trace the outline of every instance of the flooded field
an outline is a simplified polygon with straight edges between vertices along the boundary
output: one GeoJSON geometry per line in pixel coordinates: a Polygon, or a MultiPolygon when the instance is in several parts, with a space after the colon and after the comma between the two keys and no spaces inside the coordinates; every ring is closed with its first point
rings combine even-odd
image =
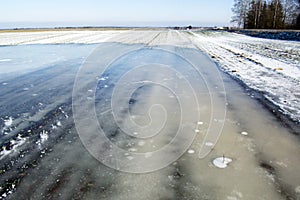
{"type": "Polygon", "coordinates": [[[194,46],[188,38],[188,34],[174,31],[127,31],[101,44],[69,44],[6,46],[0,47],[0,136],[0,194],[2,199],[145,199],[226,199],[230,200],[241,199],[249,200],[266,199],[300,199],[300,153],[299,128],[296,123],[288,126],[263,104],[262,95],[243,86],[221,71],[216,63],[194,46]],[[9,69],[9,73],[2,73],[9,69]]]}

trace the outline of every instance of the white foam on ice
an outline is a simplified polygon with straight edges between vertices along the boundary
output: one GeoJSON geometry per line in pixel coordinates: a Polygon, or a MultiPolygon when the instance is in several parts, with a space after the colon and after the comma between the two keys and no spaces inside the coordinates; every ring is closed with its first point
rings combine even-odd
{"type": "Polygon", "coordinates": [[[223,157],[217,157],[219,158],[215,158],[213,161],[213,165],[217,167],[217,168],[221,168],[222,169],[227,167],[230,162],[231,164],[232,160],[231,158],[223,157]]]}
{"type": "Polygon", "coordinates": [[[20,134],[16,137],[18,138],[15,140],[14,139],[10,140],[10,142],[11,146],[12,146],[10,150],[7,150],[5,146],[2,147],[2,151],[0,153],[0,160],[4,158],[8,155],[10,154],[18,151],[18,147],[22,146],[26,141],[27,138],[22,138],[20,134]]]}

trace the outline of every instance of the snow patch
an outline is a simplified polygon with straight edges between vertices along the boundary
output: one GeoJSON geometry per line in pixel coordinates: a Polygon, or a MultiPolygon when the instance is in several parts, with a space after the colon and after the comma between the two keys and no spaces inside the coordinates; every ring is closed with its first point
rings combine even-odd
{"type": "Polygon", "coordinates": [[[55,124],[59,127],[63,126],[62,125],[61,121],[59,121],[55,124]]]}
{"type": "Polygon", "coordinates": [[[196,152],[192,149],[189,149],[188,152],[190,154],[194,154],[196,152]]]}
{"type": "Polygon", "coordinates": [[[36,141],[36,143],[39,147],[40,149],[41,147],[41,145],[47,141],[49,137],[48,134],[48,132],[44,130],[40,133],[40,139],[36,141]]]}
{"type": "Polygon", "coordinates": [[[16,140],[14,139],[10,140],[11,148],[12,149],[8,150],[7,151],[6,146],[4,146],[2,147],[2,151],[0,153],[0,160],[4,158],[5,157],[10,154],[18,151],[18,147],[22,146],[26,141],[27,138],[22,138],[20,134],[18,135],[16,140]]]}
{"type": "Polygon", "coordinates": [[[106,76],[104,77],[102,77],[98,79],[100,81],[104,81],[108,79],[110,77],[106,76]]]}
{"type": "Polygon", "coordinates": [[[241,135],[247,136],[248,134],[249,133],[244,131],[240,133],[242,134],[241,135]]]}
{"type": "Polygon", "coordinates": [[[7,118],[9,119],[4,119],[4,125],[7,127],[11,126],[13,122],[13,118],[11,117],[7,118]]]}
{"type": "Polygon", "coordinates": [[[198,125],[202,125],[205,124],[201,121],[197,122],[198,125]]]}

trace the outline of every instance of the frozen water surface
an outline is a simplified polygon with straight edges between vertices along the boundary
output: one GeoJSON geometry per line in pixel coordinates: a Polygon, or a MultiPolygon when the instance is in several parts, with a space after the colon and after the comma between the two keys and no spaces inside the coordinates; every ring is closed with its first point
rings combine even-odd
{"type": "MultiPolygon", "coordinates": [[[[99,151],[113,161],[120,161],[122,156],[130,162],[136,161],[142,166],[156,156],[155,152],[172,141],[181,122],[183,131],[179,141],[173,145],[170,151],[155,158],[157,162],[165,161],[174,155],[186,141],[185,136],[195,135],[193,142],[179,158],[166,167],[150,173],[134,174],[121,172],[104,165],[93,157],[83,145],[75,127],[72,106],[72,92],[75,78],[80,66],[97,45],[77,44],[0,46],[0,130],[4,130],[0,134],[0,197],[6,199],[144,199],[300,199],[299,182],[300,150],[297,124],[288,123],[277,117],[261,103],[261,96],[247,87],[243,87],[229,76],[220,71],[225,88],[226,96],[220,89],[221,85],[216,85],[216,76],[211,69],[219,69],[217,65],[211,61],[207,55],[198,50],[195,46],[200,46],[198,37],[194,38],[199,43],[193,42],[191,33],[168,30],[150,31],[118,31],[113,38],[96,32],[86,33],[46,33],[27,34],[23,38],[8,34],[2,35],[0,41],[8,41],[12,44],[25,44],[33,41],[42,43],[53,42],[57,38],[58,43],[73,43],[104,42],[98,47],[106,50],[96,59],[100,62],[104,62],[110,54],[118,53],[122,49],[140,49],[120,57],[101,74],[96,70],[88,73],[99,73],[94,79],[84,79],[80,86],[82,90],[82,101],[92,102],[98,122],[112,144],[103,144],[99,151]],[[207,131],[224,124],[219,141],[205,140],[207,131]],[[123,154],[116,155],[108,151],[113,144],[125,150],[123,154]],[[203,145],[212,151],[205,157],[199,160],[199,152],[203,145]],[[213,116],[213,112],[222,112],[226,104],[226,117],[222,119],[213,116]],[[179,57],[176,53],[189,57],[195,68],[179,57]],[[189,85],[184,84],[187,79],[195,90],[195,94],[187,93],[189,85]],[[174,76],[164,68],[167,64],[179,74],[174,76]],[[136,153],[144,153],[145,160],[137,161],[136,153]],[[199,106],[195,107],[193,94],[199,99],[199,106]],[[200,111],[200,118],[194,117],[193,111],[200,111]],[[175,94],[162,83],[174,88],[175,94]],[[118,97],[112,104],[111,99],[114,94],[118,97]],[[220,169],[213,164],[223,167],[228,164],[228,168],[220,169]],[[159,133],[146,138],[152,131],[159,133]],[[90,83],[94,81],[98,82],[93,88],[90,83]],[[172,54],[161,50],[161,48],[168,49],[172,54]],[[151,83],[159,80],[160,85],[151,83]],[[196,68],[202,76],[197,76],[196,68]],[[148,65],[150,61],[157,64],[148,65]],[[177,100],[182,96],[181,103],[177,100]],[[130,133],[125,134],[128,129],[130,133]]],[[[82,128],[88,131],[97,129],[89,120],[82,128]]],[[[226,35],[233,38],[229,42],[236,48],[235,35],[226,35]]],[[[93,116],[86,116],[84,109],[81,114],[91,120],[93,116]]],[[[292,56],[279,62],[293,60],[292,56]]],[[[257,53],[264,54],[260,48],[257,53]]],[[[91,70],[98,69],[91,65],[91,70]]],[[[203,49],[208,47],[201,43],[203,49]]],[[[293,47],[285,49],[292,51],[293,47]]]]}

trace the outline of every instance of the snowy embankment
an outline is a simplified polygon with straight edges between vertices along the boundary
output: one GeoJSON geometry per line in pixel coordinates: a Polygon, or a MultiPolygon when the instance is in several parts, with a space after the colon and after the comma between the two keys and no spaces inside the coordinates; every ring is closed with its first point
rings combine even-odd
{"type": "Polygon", "coordinates": [[[255,38],[239,34],[226,32],[201,31],[197,32],[191,32],[190,37],[195,45],[200,49],[204,51],[217,61],[223,70],[243,82],[249,87],[262,93],[267,99],[280,108],[280,112],[290,117],[293,121],[300,122],[300,42],[290,41],[282,41],[276,40],[255,38]]]}

